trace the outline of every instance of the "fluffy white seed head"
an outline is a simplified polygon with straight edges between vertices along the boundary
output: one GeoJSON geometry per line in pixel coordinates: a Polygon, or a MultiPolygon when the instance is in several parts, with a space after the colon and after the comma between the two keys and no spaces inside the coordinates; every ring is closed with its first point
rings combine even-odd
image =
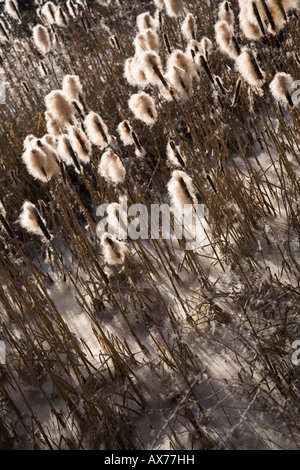
{"type": "Polygon", "coordinates": [[[85,163],[89,162],[92,150],[91,145],[86,135],[82,130],[75,126],[70,127],[69,135],[70,143],[78,158],[81,162],[85,163]]]}
{"type": "Polygon", "coordinates": [[[62,7],[58,7],[56,10],[55,15],[55,21],[58,26],[64,28],[68,26],[68,18],[64,11],[63,11],[62,7]]]}
{"type": "Polygon", "coordinates": [[[55,158],[48,158],[43,149],[36,146],[31,149],[29,145],[22,156],[23,162],[25,163],[27,170],[34,178],[39,180],[43,182],[48,182],[54,174],[58,172],[59,168],[56,162],[55,158]]]}
{"type": "Polygon", "coordinates": [[[137,56],[133,56],[135,57],[128,58],[125,62],[124,72],[124,76],[130,85],[135,86],[142,88],[146,87],[148,84],[145,74],[142,68],[140,62],[140,58],[137,56]]]}
{"type": "Polygon", "coordinates": [[[219,20],[224,20],[231,26],[235,25],[234,24],[234,14],[230,6],[230,3],[226,0],[222,2],[219,8],[218,13],[219,20]]]}
{"type": "Polygon", "coordinates": [[[72,103],[64,92],[60,90],[54,90],[47,95],[46,94],[45,101],[47,110],[52,116],[52,117],[58,121],[60,125],[64,126],[73,124],[73,118],[75,110],[72,103]]]}
{"type": "Polygon", "coordinates": [[[101,238],[101,243],[103,250],[103,254],[105,262],[110,265],[116,265],[121,264],[124,262],[127,249],[125,243],[116,239],[114,236],[106,232],[101,238]]]}
{"type": "Polygon", "coordinates": [[[183,9],[183,1],[181,0],[164,0],[166,11],[168,16],[173,17],[177,17],[182,13],[183,9]]]}
{"type": "Polygon", "coordinates": [[[170,67],[174,66],[183,70],[192,77],[195,73],[195,69],[193,61],[191,56],[185,53],[179,49],[177,49],[173,51],[169,57],[167,64],[167,68],[169,69],[170,67]]]}
{"type": "Polygon", "coordinates": [[[33,29],[33,39],[36,46],[40,53],[44,55],[48,53],[49,52],[51,48],[51,44],[50,37],[48,31],[44,26],[40,25],[36,25],[33,29]]]}
{"type": "Polygon", "coordinates": [[[162,67],[159,55],[156,52],[152,51],[143,54],[140,59],[141,63],[141,67],[143,68],[146,78],[149,84],[154,85],[159,85],[162,83],[160,78],[163,74],[162,67]]]}
{"type": "MultiPolygon", "coordinates": [[[[32,233],[42,236],[40,237],[44,237],[43,231],[42,231],[38,222],[37,214],[37,210],[34,204],[30,203],[29,201],[25,201],[22,207],[22,210],[19,217],[19,222],[22,227],[27,231],[30,233],[32,233]]],[[[42,223],[46,226],[45,220],[40,216],[42,223]]]]}
{"type": "Polygon", "coordinates": [[[98,114],[94,112],[90,112],[85,119],[85,126],[88,137],[92,144],[98,146],[103,149],[109,145],[111,141],[111,137],[108,131],[107,127],[101,118],[98,114]]]}
{"type": "Polygon", "coordinates": [[[5,10],[8,15],[15,19],[20,21],[20,15],[18,7],[18,3],[17,0],[5,0],[5,10]]]}
{"type": "Polygon", "coordinates": [[[70,15],[71,16],[75,19],[78,15],[79,14],[78,5],[76,3],[71,0],[67,0],[66,4],[68,11],[70,15]]]}
{"type": "Polygon", "coordinates": [[[174,144],[174,148],[173,149],[170,142],[168,142],[166,151],[168,164],[171,168],[181,168],[185,165],[186,161],[186,158],[181,152],[180,146],[174,144]],[[182,165],[182,161],[183,161],[184,165],[182,165]]]}
{"type": "Polygon", "coordinates": [[[286,105],[288,104],[288,100],[287,95],[291,95],[293,88],[293,83],[294,81],[291,75],[281,72],[282,73],[277,73],[274,78],[270,84],[270,90],[272,94],[276,101],[280,102],[286,105]]]}
{"type": "Polygon", "coordinates": [[[57,151],[59,155],[59,158],[68,166],[73,166],[78,171],[75,164],[74,159],[72,156],[72,152],[75,153],[74,150],[71,145],[69,138],[65,135],[62,134],[59,138],[58,140],[57,151]]]}
{"type": "Polygon", "coordinates": [[[236,67],[239,72],[244,79],[250,86],[257,87],[261,87],[264,82],[265,78],[265,73],[261,70],[257,64],[253,53],[245,49],[241,53],[236,60],[236,67]],[[257,68],[255,65],[256,62],[257,68]]]}
{"type": "Polygon", "coordinates": [[[240,10],[239,17],[239,21],[240,27],[247,39],[252,40],[257,40],[262,37],[262,33],[257,23],[257,21],[254,25],[249,19],[247,13],[247,7],[242,6],[240,10]]]}
{"type": "Polygon", "coordinates": [[[45,134],[40,140],[45,144],[54,148],[56,147],[56,140],[54,136],[50,134],[45,134]]]}
{"type": "Polygon", "coordinates": [[[164,0],[154,0],[154,4],[155,6],[158,10],[162,10],[164,7],[164,0]]]}
{"type": "Polygon", "coordinates": [[[55,24],[56,20],[55,16],[57,7],[56,6],[53,2],[49,1],[50,2],[46,2],[41,9],[41,12],[45,19],[49,25],[55,24]]]}
{"type": "Polygon", "coordinates": [[[151,127],[155,122],[158,116],[154,101],[152,97],[148,94],[144,92],[139,92],[139,93],[132,95],[128,102],[130,110],[131,110],[136,118],[142,121],[151,127]]]}
{"type": "Polygon", "coordinates": [[[185,18],[182,24],[181,29],[182,33],[186,40],[196,39],[195,38],[197,26],[194,16],[190,13],[188,13],[185,18]]]}
{"type": "Polygon", "coordinates": [[[62,133],[61,127],[60,126],[57,120],[55,120],[51,114],[47,111],[45,112],[45,116],[47,132],[55,137],[59,137],[62,133]]]}
{"type": "Polygon", "coordinates": [[[151,29],[148,29],[138,34],[135,38],[133,43],[135,48],[135,55],[138,56],[149,50],[152,50],[158,52],[160,47],[160,44],[158,36],[156,32],[151,29]]]}
{"type": "Polygon", "coordinates": [[[178,98],[182,100],[187,100],[191,96],[193,92],[191,75],[181,68],[174,65],[170,64],[166,76],[167,80],[175,91],[178,98]]]}
{"type": "Polygon", "coordinates": [[[119,124],[117,128],[119,135],[124,145],[125,146],[132,145],[134,142],[134,140],[131,134],[132,129],[128,121],[126,120],[125,120],[120,123],[119,124]]]}
{"type": "Polygon", "coordinates": [[[215,25],[215,33],[216,41],[221,51],[227,54],[230,58],[234,59],[238,57],[238,53],[235,48],[232,41],[232,38],[234,34],[232,27],[225,21],[223,20],[219,20],[215,25]]]}
{"type": "Polygon", "coordinates": [[[80,92],[81,94],[83,90],[83,89],[82,85],[78,76],[76,75],[65,75],[63,79],[62,85],[62,89],[69,98],[78,100],[80,92]]]}
{"type": "Polygon", "coordinates": [[[213,48],[213,45],[211,40],[207,37],[203,37],[200,42],[202,47],[203,53],[203,54],[207,61],[209,55],[211,52],[213,48]]]}
{"type": "Polygon", "coordinates": [[[179,209],[183,209],[185,204],[197,204],[197,199],[195,195],[195,189],[191,178],[184,172],[180,170],[176,170],[172,172],[172,176],[169,182],[167,187],[169,196],[172,204],[179,209]]]}
{"type": "Polygon", "coordinates": [[[99,174],[108,182],[117,184],[123,182],[125,178],[126,174],[126,170],[121,161],[119,157],[110,148],[105,151],[101,157],[100,163],[98,169],[99,174]]]}
{"type": "Polygon", "coordinates": [[[157,30],[159,26],[157,19],[156,19],[151,16],[149,11],[147,11],[137,16],[136,22],[137,26],[139,32],[142,32],[148,29],[157,30]]]}

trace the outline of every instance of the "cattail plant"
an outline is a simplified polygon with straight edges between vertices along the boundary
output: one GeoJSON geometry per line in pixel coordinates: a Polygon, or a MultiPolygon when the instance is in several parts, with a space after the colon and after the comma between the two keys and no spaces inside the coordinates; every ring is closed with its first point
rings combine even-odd
{"type": "Polygon", "coordinates": [[[55,22],[59,27],[66,28],[68,25],[68,21],[69,23],[68,17],[61,6],[58,6],[55,12],[55,22]]]}
{"type": "Polygon", "coordinates": [[[84,122],[86,130],[88,137],[92,144],[98,146],[102,149],[108,146],[111,142],[111,137],[109,133],[106,125],[101,118],[97,113],[91,111],[86,117],[84,122]]]}
{"type": "Polygon", "coordinates": [[[84,163],[87,163],[90,159],[91,154],[92,150],[91,148],[91,144],[88,139],[84,132],[76,126],[72,126],[69,131],[68,138],[69,136],[70,142],[72,147],[76,153],[79,160],[84,163]]]}
{"type": "Polygon", "coordinates": [[[132,129],[129,122],[127,120],[123,120],[125,121],[120,122],[117,128],[119,135],[122,141],[124,146],[126,146],[134,144],[134,140],[132,136],[132,129]]]}
{"type": "Polygon", "coordinates": [[[272,94],[276,101],[283,104],[293,106],[293,102],[291,96],[294,81],[291,75],[286,73],[281,72],[276,74],[269,86],[272,94]]]}
{"type": "Polygon", "coordinates": [[[43,149],[43,145],[41,146],[36,145],[32,147],[29,144],[22,156],[23,162],[24,162],[29,173],[36,179],[38,179],[43,182],[48,182],[52,177],[55,174],[59,171],[59,167],[54,152],[46,154],[43,149]]]}
{"type": "Polygon", "coordinates": [[[208,37],[204,36],[201,40],[200,43],[202,47],[203,55],[206,60],[207,62],[208,60],[209,54],[210,54],[213,48],[213,46],[212,42],[208,37]]]}
{"type": "Polygon", "coordinates": [[[102,155],[98,169],[99,174],[104,178],[107,182],[116,184],[124,182],[126,174],[126,170],[120,159],[116,153],[112,149],[108,148],[102,155]]]}
{"type": "Polygon", "coordinates": [[[181,0],[164,0],[166,11],[167,15],[171,17],[177,17],[182,13],[183,9],[183,1],[181,0]]]}
{"type": "Polygon", "coordinates": [[[46,223],[39,213],[35,205],[29,202],[30,201],[25,201],[22,207],[21,213],[19,217],[19,223],[24,229],[30,233],[36,234],[40,236],[44,239],[51,240],[51,236],[46,226],[46,223]]]}
{"type": "Polygon", "coordinates": [[[33,39],[36,46],[39,51],[44,55],[48,53],[51,49],[51,44],[50,37],[48,31],[44,26],[40,25],[36,25],[33,29],[33,39]]]}
{"type": "Polygon", "coordinates": [[[81,171],[81,167],[76,155],[76,154],[71,144],[70,140],[67,136],[62,134],[59,138],[58,141],[57,149],[59,157],[66,165],[70,166],[74,166],[75,169],[79,172],[81,171]]]}
{"type": "Polygon", "coordinates": [[[79,99],[79,95],[83,93],[83,88],[79,78],[77,75],[65,75],[63,79],[62,85],[62,89],[64,92],[68,97],[68,98],[77,100],[79,99]]]}
{"type": "Polygon", "coordinates": [[[137,86],[140,88],[145,88],[148,84],[145,73],[141,66],[140,62],[140,58],[137,56],[136,56],[128,58],[125,62],[124,71],[124,76],[128,83],[133,86],[137,86]]]}
{"type": "Polygon", "coordinates": [[[234,32],[230,24],[223,20],[219,20],[215,25],[215,33],[216,41],[221,51],[228,55],[230,58],[235,59],[238,57],[239,53],[232,39],[234,35],[234,32]]]}
{"type": "Polygon", "coordinates": [[[242,4],[240,8],[239,17],[239,21],[240,27],[246,38],[250,40],[256,40],[260,39],[265,32],[264,28],[262,23],[261,22],[260,26],[256,20],[256,24],[251,22],[249,19],[247,12],[248,12],[248,7],[243,4],[242,4]]]}
{"type": "Polygon", "coordinates": [[[67,0],[66,2],[66,6],[70,15],[71,16],[75,19],[78,15],[79,14],[78,5],[72,0],[67,0]]]}
{"type": "Polygon", "coordinates": [[[155,31],[159,28],[159,21],[151,16],[149,11],[141,14],[137,16],[136,22],[137,26],[139,32],[143,32],[146,30],[151,29],[155,31]]]}
{"type": "Polygon", "coordinates": [[[8,15],[17,20],[21,21],[21,17],[19,12],[17,0],[5,0],[5,11],[6,11],[8,15]]]}
{"type": "Polygon", "coordinates": [[[126,244],[122,241],[117,240],[114,236],[109,233],[105,233],[101,238],[101,244],[102,246],[104,259],[107,264],[112,266],[114,265],[123,264],[124,262],[127,249],[126,244]]]}
{"type": "Polygon", "coordinates": [[[128,102],[130,110],[131,110],[136,118],[142,121],[151,127],[155,122],[158,116],[158,115],[153,98],[148,94],[144,92],[139,92],[139,93],[132,95],[128,102]]]}
{"type": "Polygon", "coordinates": [[[167,160],[170,167],[175,168],[184,168],[186,164],[186,157],[181,153],[180,146],[175,144],[173,140],[170,140],[167,145],[166,153],[167,155],[167,160]]]}
{"type": "Polygon", "coordinates": [[[189,55],[185,53],[179,49],[175,49],[169,57],[168,60],[167,65],[167,69],[168,69],[173,66],[174,66],[183,70],[192,78],[195,72],[193,61],[190,55],[189,55]]]}
{"type": "Polygon", "coordinates": [[[220,4],[218,12],[218,16],[219,20],[223,20],[227,22],[230,26],[233,26],[234,24],[234,14],[231,8],[230,3],[226,0],[220,4]]]}
{"type": "Polygon", "coordinates": [[[182,24],[181,29],[183,35],[187,41],[196,39],[196,35],[197,25],[194,17],[192,13],[188,13],[185,18],[182,24]]]}
{"type": "Polygon", "coordinates": [[[57,7],[56,6],[53,2],[49,1],[50,2],[47,2],[42,6],[41,11],[42,14],[48,24],[51,25],[55,24],[56,20],[56,11],[57,7]]]}
{"type": "Polygon", "coordinates": [[[47,95],[46,94],[45,101],[47,110],[52,117],[58,121],[59,125],[63,127],[74,124],[74,118],[73,120],[75,110],[72,103],[64,92],[60,90],[54,90],[47,95]]]}
{"type": "Polygon", "coordinates": [[[150,85],[160,85],[161,83],[165,86],[167,86],[166,82],[163,76],[162,66],[159,55],[152,51],[143,54],[140,59],[141,61],[141,66],[145,74],[146,79],[150,85]]]}
{"type": "Polygon", "coordinates": [[[240,54],[236,60],[236,65],[237,69],[246,82],[251,86],[256,87],[260,87],[263,85],[265,78],[265,73],[261,70],[256,61],[256,59],[252,51],[248,50],[249,49],[244,49],[242,53],[240,54]]]}
{"type": "Polygon", "coordinates": [[[172,176],[167,186],[169,196],[172,204],[179,209],[183,209],[185,204],[197,204],[197,199],[195,193],[195,188],[192,181],[191,177],[184,172],[180,170],[175,170],[172,172],[172,176]]]}
{"type": "Polygon", "coordinates": [[[44,115],[45,115],[45,117],[47,132],[53,136],[54,137],[59,137],[62,133],[62,131],[58,121],[55,119],[53,117],[47,110],[44,115]]]}

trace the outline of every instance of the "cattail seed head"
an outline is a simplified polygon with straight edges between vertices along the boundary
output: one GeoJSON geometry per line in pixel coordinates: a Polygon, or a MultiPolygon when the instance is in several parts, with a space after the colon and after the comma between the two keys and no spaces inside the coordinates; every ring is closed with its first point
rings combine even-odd
{"type": "Polygon", "coordinates": [[[59,137],[62,133],[61,127],[60,126],[57,120],[54,119],[51,114],[47,111],[45,113],[45,117],[47,132],[53,136],[55,137],[59,137]]]}
{"type": "Polygon", "coordinates": [[[139,93],[132,95],[128,102],[130,110],[131,110],[136,118],[142,121],[151,127],[155,122],[158,116],[154,101],[152,97],[144,92],[139,92],[139,93]]]}
{"type": "Polygon", "coordinates": [[[59,168],[56,162],[55,158],[48,158],[46,154],[43,150],[37,146],[31,149],[29,145],[21,157],[26,166],[27,170],[34,178],[39,180],[43,182],[48,182],[54,174],[58,172],[59,168]]]}
{"type": "Polygon", "coordinates": [[[179,49],[175,49],[171,54],[168,59],[167,66],[168,71],[170,67],[174,66],[183,70],[192,77],[195,73],[195,69],[193,61],[191,57],[192,56],[190,56],[179,49]]]}
{"type": "Polygon", "coordinates": [[[252,40],[257,40],[262,37],[262,32],[256,20],[256,24],[253,24],[249,19],[247,13],[247,7],[243,6],[240,9],[239,17],[239,21],[240,27],[247,39],[252,40]]]}
{"type": "Polygon", "coordinates": [[[62,7],[58,7],[55,12],[55,21],[58,26],[64,28],[68,26],[68,18],[64,11],[63,11],[62,7]]]}
{"type": "Polygon", "coordinates": [[[155,52],[151,51],[151,52],[144,53],[141,57],[141,65],[149,84],[154,85],[159,85],[164,81],[163,76],[162,67],[159,55],[155,52]]]}
{"type": "Polygon", "coordinates": [[[47,110],[54,119],[58,121],[61,126],[73,125],[73,118],[75,110],[73,105],[67,96],[63,91],[59,90],[54,90],[47,95],[46,94],[45,101],[47,110]]]}
{"type": "Polygon", "coordinates": [[[124,262],[127,249],[125,243],[116,239],[114,236],[106,232],[101,238],[101,243],[103,250],[104,259],[107,264],[112,265],[122,264],[124,262]]]}
{"type": "Polygon", "coordinates": [[[50,51],[51,47],[50,37],[48,31],[44,26],[40,25],[36,25],[33,29],[33,39],[36,46],[39,51],[44,55],[48,53],[50,51]]]}
{"type": "Polygon", "coordinates": [[[254,56],[252,51],[245,49],[241,53],[236,60],[236,65],[237,69],[246,82],[251,86],[256,87],[261,87],[264,82],[265,78],[265,74],[259,67],[254,56]]]}
{"type": "Polygon", "coordinates": [[[53,2],[49,1],[50,2],[46,2],[41,9],[41,14],[42,14],[49,25],[55,24],[56,20],[55,16],[56,14],[56,6],[53,2]]]}
{"type": "Polygon", "coordinates": [[[145,74],[141,66],[140,59],[138,56],[133,56],[135,57],[128,58],[125,62],[124,72],[124,76],[130,85],[135,86],[137,86],[141,88],[145,88],[148,84],[145,74]]]}
{"type": "Polygon", "coordinates": [[[166,11],[167,15],[171,17],[177,17],[182,13],[183,9],[183,1],[181,0],[164,0],[166,11]]]}
{"type": "Polygon", "coordinates": [[[30,201],[25,201],[22,207],[22,211],[19,217],[19,223],[27,232],[36,234],[40,236],[44,239],[50,240],[51,236],[48,231],[46,227],[46,223],[39,213],[35,205],[29,202],[30,201]]]}
{"type": "Polygon", "coordinates": [[[180,146],[175,144],[173,141],[169,141],[167,147],[166,151],[167,155],[167,160],[170,167],[175,168],[180,168],[185,167],[186,161],[186,157],[181,153],[180,146]]]}
{"type": "Polygon", "coordinates": [[[108,182],[117,184],[123,182],[125,178],[126,174],[126,170],[121,161],[119,157],[110,148],[105,151],[101,157],[100,163],[98,169],[99,174],[108,182]]]}
{"type": "Polygon", "coordinates": [[[92,151],[91,144],[88,139],[86,135],[82,130],[75,126],[71,126],[69,133],[69,137],[71,145],[75,152],[76,152],[77,156],[81,162],[85,163],[89,162],[91,153],[92,151]]]}
{"type": "Polygon", "coordinates": [[[59,138],[57,148],[58,153],[61,160],[68,166],[73,166],[79,173],[81,170],[81,168],[74,150],[70,142],[69,138],[65,135],[61,135],[59,138]]]}
{"type": "Polygon", "coordinates": [[[166,77],[172,88],[176,93],[179,99],[186,100],[191,96],[193,91],[191,75],[183,69],[171,64],[168,65],[168,69],[166,77]]]}
{"type": "Polygon", "coordinates": [[[85,126],[88,137],[92,144],[98,146],[103,149],[109,145],[111,141],[111,137],[108,131],[107,127],[101,118],[98,114],[94,112],[90,112],[86,117],[84,123],[85,121],[85,126]]]}
{"type": "Polygon", "coordinates": [[[68,97],[68,98],[78,100],[79,96],[79,94],[83,92],[83,88],[79,78],[77,75],[65,75],[63,79],[62,85],[62,89],[68,97]]]}
{"type": "Polygon", "coordinates": [[[143,32],[148,29],[151,29],[155,31],[159,28],[159,24],[158,20],[152,17],[148,11],[138,15],[136,20],[137,26],[139,32],[143,32]]]}
{"type": "Polygon", "coordinates": [[[194,16],[190,13],[188,13],[185,18],[182,24],[181,29],[182,33],[186,40],[190,40],[195,39],[196,35],[197,25],[194,16]]]}
{"type": "Polygon", "coordinates": [[[294,81],[291,75],[284,73],[277,73],[272,81],[269,86],[272,94],[276,101],[286,105],[288,104],[292,105],[291,94],[293,89],[293,85],[294,81]]]}
{"type": "Polygon", "coordinates": [[[5,9],[6,13],[14,19],[21,21],[20,12],[19,14],[18,4],[17,0],[5,0],[5,9]]]}
{"type": "Polygon", "coordinates": [[[238,53],[233,45],[232,38],[234,34],[232,27],[224,20],[219,20],[215,25],[215,33],[216,41],[221,51],[227,54],[230,58],[234,59],[238,57],[238,53]]]}
{"type": "Polygon", "coordinates": [[[224,20],[231,26],[235,25],[234,24],[234,14],[231,8],[230,7],[230,3],[226,0],[224,1],[223,1],[219,7],[218,14],[219,20],[224,20]]]}
{"type": "Polygon", "coordinates": [[[170,199],[172,204],[179,209],[183,209],[185,204],[197,204],[197,199],[195,195],[195,189],[191,178],[184,172],[180,170],[176,170],[172,172],[172,176],[167,186],[170,199]]]}
{"type": "Polygon", "coordinates": [[[126,120],[125,120],[120,123],[119,124],[117,128],[119,135],[125,147],[126,146],[134,144],[134,140],[131,133],[132,131],[132,129],[128,121],[126,120]]]}

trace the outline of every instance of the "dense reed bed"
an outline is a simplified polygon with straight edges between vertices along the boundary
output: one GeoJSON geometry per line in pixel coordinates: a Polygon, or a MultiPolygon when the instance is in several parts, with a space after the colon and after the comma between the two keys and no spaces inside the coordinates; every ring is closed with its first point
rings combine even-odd
{"type": "Polygon", "coordinates": [[[1,91],[0,118],[1,169],[0,174],[0,339],[6,346],[6,362],[0,366],[0,447],[4,449],[181,449],[299,449],[300,367],[292,359],[294,341],[300,339],[299,313],[300,279],[299,169],[300,117],[296,91],[300,89],[299,10],[297,0],[224,1],[189,0],[119,1],[100,0],[36,1],[32,11],[22,9],[21,1],[11,0],[1,7],[0,34],[1,91]],[[150,215],[153,204],[201,205],[204,209],[202,245],[188,249],[184,239],[164,238],[158,226],[155,237],[126,239],[98,230],[100,204],[107,204],[109,217],[119,229],[124,215],[119,200],[125,198],[129,206],[142,203],[150,215]]]}

